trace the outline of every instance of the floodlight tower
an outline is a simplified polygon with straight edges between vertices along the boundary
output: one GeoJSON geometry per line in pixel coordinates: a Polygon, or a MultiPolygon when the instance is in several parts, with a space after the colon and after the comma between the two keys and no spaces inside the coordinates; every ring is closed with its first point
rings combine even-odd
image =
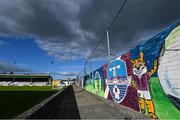
{"type": "MultiPolygon", "coordinates": [[[[50,61],[50,71],[49,76],[51,76],[51,72],[53,74],[52,68],[54,63],[54,61],[50,61]],[[52,66],[52,67],[51,68],[51,66],[52,66]]],[[[49,81],[50,85],[51,83],[51,78],[49,81]]]]}
{"type": "MultiPolygon", "coordinates": [[[[13,74],[15,74],[17,61],[15,59],[14,63],[13,74]]],[[[13,76],[13,82],[16,82],[15,81],[15,76],[13,76]]],[[[14,84],[15,83],[13,83],[13,84],[14,84]]]]}

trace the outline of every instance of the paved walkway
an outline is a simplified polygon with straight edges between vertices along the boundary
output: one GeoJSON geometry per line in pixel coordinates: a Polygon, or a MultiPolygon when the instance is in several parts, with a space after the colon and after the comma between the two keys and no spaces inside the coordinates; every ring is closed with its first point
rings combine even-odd
{"type": "Polygon", "coordinates": [[[16,118],[20,118],[22,119],[26,118],[35,119],[33,118],[40,119],[81,119],[131,119],[147,119],[147,116],[145,116],[141,114],[130,109],[124,107],[119,104],[117,104],[112,101],[103,98],[91,93],[84,90],[76,86],[70,86],[63,91],[54,96],[50,101],[42,106],[42,104],[41,103],[36,106],[40,106],[39,107],[35,107],[27,111],[18,117],[16,118]],[[39,108],[34,112],[35,108],[39,108]]]}
{"type": "Polygon", "coordinates": [[[126,119],[137,118],[135,119],[143,118],[147,118],[147,117],[137,112],[135,112],[131,110],[124,108],[126,107],[120,106],[120,105],[113,102],[111,102],[105,99],[95,95],[82,90],[82,89],[75,86],[73,86],[74,92],[75,92],[75,96],[79,112],[80,116],[80,118],[85,119],[126,119]]]}

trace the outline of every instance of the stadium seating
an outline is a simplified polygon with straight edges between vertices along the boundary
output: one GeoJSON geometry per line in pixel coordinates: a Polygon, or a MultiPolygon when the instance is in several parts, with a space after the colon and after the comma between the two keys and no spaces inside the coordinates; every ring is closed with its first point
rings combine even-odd
{"type": "Polygon", "coordinates": [[[12,82],[1,81],[0,84],[0,86],[9,86],[10,82],[11,84],[12,82]]]}
{"type": "Polygon", "coordinates": [[[29,75],[23,74],[1,74],[0,77],[0,86],[48,86],[52,85],[50,84],[52,80],[52,77],[48,75],[44,75],[38,74],[40,75],[34,74],[29,75]]]}
{"type": "Polygon", "coordinates": [[[32,83],[30,82],[13,82],[13,85],[16,86],[28,86],[32,83]]]}
{"type": "Polygon", "coordinates": [[[47,86],[48,84],[48,82],[35,82],[31,85],[34,86],[47,86]]]}
{"type": "Polygon", "coordinates": [[[47,82],[14,82],[10,81],[12,82],[1,81],[0,84],[0,86],[48,86],[51,85],[47,82]]]}

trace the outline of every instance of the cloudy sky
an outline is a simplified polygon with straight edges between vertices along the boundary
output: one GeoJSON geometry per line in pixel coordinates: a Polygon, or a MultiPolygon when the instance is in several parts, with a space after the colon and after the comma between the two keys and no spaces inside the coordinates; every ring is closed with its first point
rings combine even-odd
{"type": "MultiPolygon", "coordinates": [[[[125,0],[0,0],[0,70],[16,69],[18,71],[24,71],[47,72],[51,71],[64,73],[71,72],[75,72],[77,73],[83,69],[83,62],[88,57],[98,41],[104,33],[124,1],[125,0]],[[53,64],[50,63],[54,60],[53,64]],[[16,63],[15,66],[12,64],[16,63]]],[[[112,51],[122,53],[130,49],[142,41],[146,40],[159,32],[169,25],[180,19],[180,0],[128,0],[122,11],[110,29],[109,33],[110,35],[110,43],[112,51]]],[[[105,37],[92,55],[94,58],[100,56],[105,58],[107,54],[106,40],[105,37]]]]}

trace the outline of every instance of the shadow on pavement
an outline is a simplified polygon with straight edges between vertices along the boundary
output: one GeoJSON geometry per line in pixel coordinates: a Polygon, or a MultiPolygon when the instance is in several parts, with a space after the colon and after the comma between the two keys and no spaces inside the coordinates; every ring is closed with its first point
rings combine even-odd
{"type": "Polygon", "coordinates": [[[33,114],[28,117],[28,119],[34,119],[32,118],[39,119],[80,119],[80,116],[76,100],[72,85],[70,86],[60,94],[58,95],[37,111],[33,113],[33,114]]]}

